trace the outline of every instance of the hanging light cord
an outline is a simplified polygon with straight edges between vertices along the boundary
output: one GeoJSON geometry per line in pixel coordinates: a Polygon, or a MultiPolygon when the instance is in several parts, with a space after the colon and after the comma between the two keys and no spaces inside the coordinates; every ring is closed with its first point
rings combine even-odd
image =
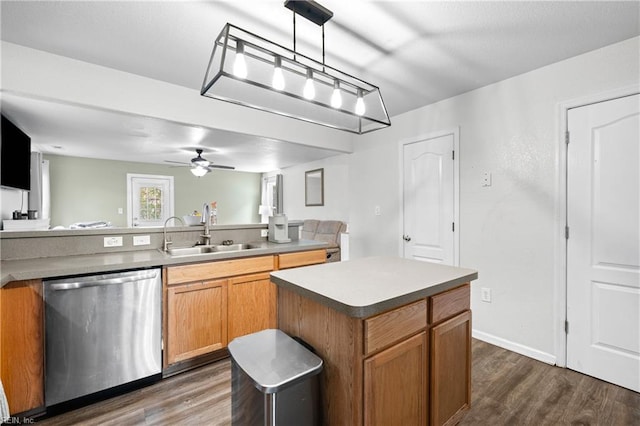
{"type": "Polygon", "coordinates": [[[324,23],[322,26],[322,55],[323,73],[325,70],[325,40],[324,23]]]}
{"type": "MultiPolygon", "coordinates": [[[[292,59],[296,60],[296,51],[297,53],[296,46],[296,13],[297,12],[293,11],[293,44],[294,58],[292,59]]],[[[326,71],[325,66],[325,28],[324,24],[321,25],[322,31],[322,56],[323,72],[326,71]]]]}

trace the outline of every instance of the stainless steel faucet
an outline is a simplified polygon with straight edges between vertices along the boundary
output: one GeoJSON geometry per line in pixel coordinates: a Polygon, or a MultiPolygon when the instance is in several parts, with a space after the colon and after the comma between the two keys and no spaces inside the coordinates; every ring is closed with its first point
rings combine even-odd
{"type": "Polygon", "coordinates": [[[203,245],[210,245],[211,240],[210,227],[209,222],[210,224],[210,207],[208,203],[203,204],[202,212],[201,223],[204,224],[204,232],[201,236],[203,239],[203,245]]]}
{"type": "Polygon", "coordinates": [[[184,222],[180,217],[174,216],[170,216],[172,217],[167,218],[164,223],[163,234],[164,238],[163,239],[163,249],[165,252],[168,251],[169,245],[173,243],[167,238],[167,224],[169,220],[174,219],[178,219],[184,226],[184,222]]]}

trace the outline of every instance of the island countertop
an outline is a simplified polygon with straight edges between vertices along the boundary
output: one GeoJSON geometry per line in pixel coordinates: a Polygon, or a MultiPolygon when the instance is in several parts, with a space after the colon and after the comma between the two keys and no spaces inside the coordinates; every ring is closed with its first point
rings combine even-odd
{"type": "Polygon", "coordinates": [[[273,272],[270,277],[274,283],[331,308],[355,318],[365,318],[447,290],[476,279],[478,275],[476,270],[431,263],[391,256],[389,257],[370,257],[334,263],[329,263],[273,272]]]}

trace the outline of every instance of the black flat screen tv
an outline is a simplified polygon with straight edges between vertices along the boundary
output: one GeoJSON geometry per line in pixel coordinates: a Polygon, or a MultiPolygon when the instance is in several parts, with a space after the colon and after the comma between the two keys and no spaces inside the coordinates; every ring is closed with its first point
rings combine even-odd
{"type": "Polygon", "coordinates": [[[1,126],[0,153],[0,186],[30,191],[30,175],[31,139],[7,118],[2,114],[0,126],[1,126]]]}

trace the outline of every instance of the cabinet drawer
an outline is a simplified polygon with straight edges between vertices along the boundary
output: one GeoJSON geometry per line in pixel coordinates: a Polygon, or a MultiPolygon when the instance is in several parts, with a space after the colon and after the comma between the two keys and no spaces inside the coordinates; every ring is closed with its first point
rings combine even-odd
{"type": "Polygon", "coordinates": [[[273,256],[263,256],[250,258],[218,261],[171,267],[167,268],[167,281],[168,285],[197,281],[228,277],[238,275],[272,271],[274,266],[273,256]]]}
{"type": "Polygon", "coordinates": [[[326,250],[322,249],[323,250],[316,250],[282,254],[278,255],[279,261],[278,269],[284,269],[308,265],[325,263],[326,259],[326,250]]]}
{"type": "Polygon", "coordinates": [[[364,333],[365,355],[366,355],[388,346],[426,327],[427,323],[427,304],[425,299],[413,303],[378,315],[365,320],[364,323],[364,333]]]}
{"type": "Polygon", "coordinates": [[[435,323],[453,316],[459,313],[470,309],[470,284],[465,284],[461,286],[436,295],[429,298],[429,323],[435,323]]]}

